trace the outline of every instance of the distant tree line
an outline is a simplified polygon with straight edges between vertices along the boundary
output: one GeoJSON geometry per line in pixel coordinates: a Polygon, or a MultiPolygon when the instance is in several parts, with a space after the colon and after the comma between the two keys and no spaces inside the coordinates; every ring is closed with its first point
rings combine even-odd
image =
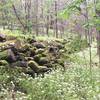
{"type": "Polygon", "coordinates": [[[11,29],[9,30],[19,29],[26,33],[28,33],[26,32],[32,33],[32,32],[38,36],[40,34],[47,34],[49,37],[50,33],[50,29],[54,30],[54,36],[58,37],[58,35],[61,36],[64,34],[64,29],[66,26],[64,24],[64,20],[58,17],[58,13],[62,7],[63,6],[65,6],[64,2],[67,0],[60,1],[48,0],[15,0],[17,1],[11,0],[0,0],[0,26],[4,29],[11,29]]]}
{"type": "Polygon", "coordinates": [[[77,34],[81,37],[85,36],[85,37],[88,41],[90,36],[91,38],[91,43],[93,39],[95,39],[97,31],[98,31],[97,26],[100,26],[93,22],[94,19],[99,20],[96,22],[99,23],[100,11],[99,10],[100,8],[99,3],[100,5],[100,0],[15,0],[0,0],[0,27],[2,27],[4,29],[9,29],[11,30],[18,29],[24,32],[25,33],[31,33],[37,35],[37,36],[41,34],[42,35],[46,34],[48,36],[52,35],[56,37],[64,37],[64,34],[66,34],[66,32],[76,33],[77,34]],[[96,17],[94,18],[94,14],[97,14],[95,15],[99,17],[98,18],[96,17]],[[89,34],[88,32],[89,30],[89,34]]]}

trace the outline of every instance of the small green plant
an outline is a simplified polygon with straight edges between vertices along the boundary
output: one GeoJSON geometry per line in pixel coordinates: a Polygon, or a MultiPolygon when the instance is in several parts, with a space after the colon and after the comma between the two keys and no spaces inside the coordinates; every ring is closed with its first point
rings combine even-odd
{"type": "Polygon", "coordinates": [[[34,79],[30,78],[26,79],[22,79],[20,82],[20,85],[26,89],[29,96],[29,100],[61,100],[95,100],[100,99],[100,81],[99,70],[95,68],[93,70],[93,82],[91,82],[91,75],[89,71],[89,68],[84,67],[76,65],[77,66],[73,65],[76,67],[72,67],[68,69],[67,69],[65,73],[63,73],[60,71],[52,72],[51,75],[46,75],[45,78],[41,78],[39,77],[34,79]]]}
{"type": "Polygon", "coordinates": [[[72,54],[74,52],[78,52],[83,49],[87,47],[88,45],[87,46],[87,41],[84,39],[80,39],[80,37],[77,37],[77,38],[73,40],[70,44],[70,49],[72,50],[72,54]]]}

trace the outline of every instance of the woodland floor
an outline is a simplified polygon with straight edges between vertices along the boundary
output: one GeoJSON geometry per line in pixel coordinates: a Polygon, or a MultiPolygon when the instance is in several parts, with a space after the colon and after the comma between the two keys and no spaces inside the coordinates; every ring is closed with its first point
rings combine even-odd
{"type": "MultiPolygon", "coordinates": [[[[42,51],[43,50],[44,50],[43,52],[46,52],[46,58],[50,59],[48,61],[51,65],[51,58],[57,63],[53,63],[50,68],[52,70],[49,74],[45,72],[44,78],[41,77],[41,75],[34,77],[34,78],[24,72],[28,68],[21,68],[20,66],[16,65],[18,67],[14,67],[15,63],[14,64],[12,69],[12,65],[6,66],[7,63],[5,59],[1,59],[3,55],[1,52],[6,51],[1,49],[3,49],[10,44],[14,44],[17,39],[21,39],[25,37],[26,38],[22,40],[26,40],[31,36],[20,34],[18,34],[18,32],[2,31],[0,32],[7,34],[8,38],[7,42],[0,43],[0,50],[1,48],[0,54],[1,58],[0,59],[0,86],[0,100],[100,100],[100,69],[98,63],[98,58],[97,53],[96,42],[93,42],[92,47],[91,45],[92,57],[92,68],[90,68],[89,61],[89,47],[86,45],[84,40],[83,40],[80,45],[79,42],[80,40],[75,38],[69,34],[69,36],[66,40],[53,38],[43,37],[45,36],[36,38],[37,42],[41,43],[45,43],[42,46],[45,44],[46,46],[45,50],[43,49],[42,50],[38,49],[35,50],[35,52],[40,52],[39,56],[40,55],[42,51]],[[59,52],[57,52],[58,56],[60,53],[60,55],[59,59],[49,53],[47,53],[48,49],[48,47],[52,45],[53,43],[53,49],[58,46],[59,42],[61,47],[62,46],[64,45],[64,48],[62,47],[61,48],[59,52]],[[83,47],[80,46],[83,44],[83,47]],[[48,43],[47,38],[49,41],[49,42],[48,43]],[[54,60],[58,60],[58,62],[54,60]],[[10,38],[15,37],[12,39],[10,38]],[[52,42],[50,42],[50,41],[54,41],[52,42]]],[[[35,62],[39,64],[39,66],[45,66],[45,64],[41,65],[38,61],[35,62]]],[[[27,58],[28,55],[25,51],[25,57],[23,58],[27,58]]],[[[27,46],[29,47],[29,42],[28,45],[24,47],[26,50],[27,46]]],[[[32,57],[30,57],[31,60],[34,61],[32,57]]],[[[30,45],[32,49],[33,45],[30,45]]],[[[32,66],[32,70],[35,70],[32,66]]],[[[41,67],[36,66],[39,68],[41,67]]],[[[25,44],[27,44],[26,41],[25,44]]]]}

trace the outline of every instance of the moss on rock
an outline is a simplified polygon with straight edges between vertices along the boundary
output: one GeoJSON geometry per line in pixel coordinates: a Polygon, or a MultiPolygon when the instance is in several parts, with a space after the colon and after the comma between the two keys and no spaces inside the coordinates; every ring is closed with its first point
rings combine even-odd
{"type": "Polygon", "coordinates": [[[35,53],[37,54],[41,54],[46,50],[41,48],[39,49],[37,49],[35,53]]]}
{"type": "Polygon", "coordinates": [[[0,52],[0,60],[6,60],[10,63],[11,63],[16,61],[16,57],[12,51],[13,50],[10,49],[6,50],[2,51],[4,52],[0,52]]]}
{"type": "Polygon", "coordinates": [[[35,56],[36,52],[35,54],[36,49],[37,48],[34,47],[30,48],[29,52],[30,50],[30,55],[31,57],[35,56]]]}
{"type": "Polygon", "coordinates": [[[48,58],[44,57],[41,57],[39,61],[39,65],[43,65],[48,63],[49,62],[48,58]]]}
{"type": "Polygon", "coordinates": [[[34,56],[34,60],[37,62],[39,62],[39,61],[42,56],[43,55],[39,54],[34,56]]]}
{"type": "Polygon", "coordinates": [[[25,60],[28,61],[33,60],[33,57],[25,57],[25,60]]]}
{"type": "Polygon", "coordinates": [[[29,61],[28,64],[29,67],[36,72],[38,71],[39,67],[39,65],[34,61],[29,61]]]}
{"type": "Polygon", "coordinates": [[[48,68],[45,66],[40,66],[34,61],[30,61],[29,60],[28,65],[34,72],[38,74],[42,73],[42,74],[50,70],[50,68],[48,68]]]}
{"type": "Polygon", "coordinates": [[[7,61],[5,60],[0,60],[0,66],[8,66],[9,65],[7,61]]]}
{"type": "Polygon", "coordinates": [[[40,49],[38,48],[45,48],[46,47],[45,44],[44,44],[40,42],[36,42],[33,44],[36,48],[40,49]]]}

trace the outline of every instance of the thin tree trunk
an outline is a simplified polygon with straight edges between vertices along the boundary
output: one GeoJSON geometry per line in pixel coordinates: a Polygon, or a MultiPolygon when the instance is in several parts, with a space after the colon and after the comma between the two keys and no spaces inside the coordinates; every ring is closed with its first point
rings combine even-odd
{"type": "Polygon", "coordinates": [[[16,17],[22,26],[23,28],[23,32],[25,32],[25,27],[17,13],[15,6],[12,4],[13,9],[16,16],[16,17]]]}
{"type": "Polygon", "coordinates": [[[57,9],[57,1],[55,1],[55,30],[56,38],[58,38],[58,25],[57,24],[58,22],[57,15],[58,17],[57,12],[58,14],[57,9]]]}
{"type": "Polygon", "coordinates": [[[89,27],[89,19],[88,10],[88,6],[87,1],[85,1],[86,7],[86,17],[88,26],[87,24],[87,30],[89,42],[88,45],[89,43],[89,49],[90,61],[90,71],[92,75],[92,57],[91,44],[91,39],[89,27]]]}

